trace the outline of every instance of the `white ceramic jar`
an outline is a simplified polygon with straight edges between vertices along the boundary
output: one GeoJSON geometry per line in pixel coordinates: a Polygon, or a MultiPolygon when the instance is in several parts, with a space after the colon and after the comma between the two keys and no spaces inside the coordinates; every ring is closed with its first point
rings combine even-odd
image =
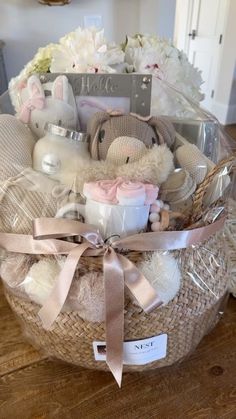
{"type": "Polygon", "coordinates": [[[120,205],[103,203],[87,199],[83,211],[80,205],[80,212],[84,218],[85,223],[98,227],[98,228],[104,239],[108,239],[109,237],[116,236],[121,238],[139,233],[146,230],[149,216],[150,205],[120,205]]]}
{"type": "Polygon", "coordinates": [[[38,140],[34,148],[33,157],[33,168],[38,171],[40,171],[57,179],[59,179],[62,172],[66,173],[74,169],[76,169],[78,158],[83,158],[87,159],[90,157],[88,149],[88,138],[87,134],[74,131],[49,123],[45,126],[45,136],[38,140]]]}

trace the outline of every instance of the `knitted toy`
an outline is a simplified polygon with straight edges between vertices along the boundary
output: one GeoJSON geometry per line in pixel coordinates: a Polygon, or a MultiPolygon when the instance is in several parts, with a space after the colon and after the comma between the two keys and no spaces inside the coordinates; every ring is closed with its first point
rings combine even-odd
{"type": "Polygon", "coordinates": [[[163,183],[174,169],[173,160],[173,155],[168,146],[174,142],[175,136],[175,131],[172,124],[165,119],[151,117],[149,118],[144,118],[132,115],[115,115],[104,112],[100,112],[93,115],[88,125],[88,133],[90,137],[90,149],[92,159],[86,161],[78,157],[77,172],[73,171],[59,174],[59,180],[63,183],[71,187],[76,177],[78,192],[82,192],[84,183],[86,182],[110,179],[121,177],[134,181],[150,183],[158,186],[163,183]]]}
{"type": "Polygon", "coordinates": [[[37,75],[33,75],[29,77],[26,88],[25,86],[19,93],[21,104],[18,110],[18,118],[23,122],[28,124],[32,131],[39,138],[44,137],[44,129],[47,122],[51,123],[71,129],[76,129],[78,120],[76,104],[73,92],[66,76],[58,76],[53,83],[46,83],[42,85],[37,75]]]}
{"type": "Polygon", "coordinates": [[[194,182],[198,185],[203,181],[206,176],[207,172],[207,164],[203,154],[195,145],[191,144],[186,144],[176,149],[175,156],[177,162],[181,168],[189,172],[194,182]]]}
{"type": "Polygon", "coordinates": [[[90,148],[92,158],[98,160],[105,160],[118,165],[130,163],[139,160],[155,145],[166,144],[170,147],[173,143],[175,139],[175,130],[171,122],[163,118],[151,117],[144,118],[140,116],[132,114],[123,115],[118,113],[98,112],[90,120],[88,126],[88,132],[90,136],[90,148]]]}
{"type": "MultiPolygon", "coordinates": [[[[200,151],[196,145],[188,143],[187,141],[182,138],[182,142],[185,143],[176,149],[175,154],[174,152],[176,164],[189,173],[193,181],[196,185],[200,184],[205,178],[208,173],[215,167],[215,164],[210,160],[200,151]]],[[[230,183],[230,178],[226,170],[224,168],[220,173],[216,174],[211,184],[207,190],[203,200],[203,204],[205,208],[209,207],[221,197],[226,189],[230,183]]],[[[165,189],[165,185],[162,185],[163,190],[165,189]]],[[[169,200],[166,196],[162,199],[166,199],[169,200]]],[[[179,202],[176,201],[176,204],[179,205],[179,202]]],[[[169,183],[169,178],[166,182],[169,183]]]]}

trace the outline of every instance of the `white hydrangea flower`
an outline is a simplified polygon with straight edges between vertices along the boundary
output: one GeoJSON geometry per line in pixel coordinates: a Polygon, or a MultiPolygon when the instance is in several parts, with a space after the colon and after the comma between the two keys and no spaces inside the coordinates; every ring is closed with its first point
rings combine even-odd
{"type": "Polygon", "coordinates": [[[79,28],[60,39],[59,44],[50,44],[44,48],[40,48],[33,60],[28,63],[18,76],[11,80],[9,87],[12,102],[17,111],[19,104],[19,92],[30,74],[37,72],[43,72],[50,68],[50,72],[68,73],[104,73],[123,72],[125,67],[126,72],[149,73],[153,75],[152,101],[151,110],[153,114],[162,114],[176,116],[191,116],[194,108],[193,101],[197,106],[203,98],[201,91],[202,80],[200,71],[195,68],[188,60],[187,56],[172,45],[168,40],[160,39],[154,35],[143,35],[139,34],[132,37],[128,37],[122,47],[114,44],[109,44],[104,37],[104,31],[93,28],[85,29],[79,28]]]}
{"type": "Polygon", "coordinates": [[[87,73],[111,73],[115,72],[113,65],[119,64],[124,61],[124,54],[120,47],[113,44],[108,44],[104,36],[104,30],[97,30],[96,28],[86,29],[78,28],[76,31],[72,32],[60,39],[58,48],[53,53],[52,61],[50,69],[51,72],[78,73],[84,72],[87,73]]]}
{"type": "Polygon", "coordinates": [[[201,72],[192,65],[188,60],[187,56],[172,45],[169,41],[160,39],[158,37],[149,35],[136,35],[134,38],[127,37],[127,42],[125,46],[125,60],[129,67],[128,72],[132,68],[134,72],[141,73],[149,73],[153,75],[152,101],[152,105],[151,109],[153,114],[163,114],[175,116],[186,116],[191,114],[191,102],[198,104],[203,98],[200,88],[202,83],[201,72]],[[173,86],[176,91],[171,90],[170,85],[173,86]],[[183,94],[178,94],[178,91],[183,94]]]}

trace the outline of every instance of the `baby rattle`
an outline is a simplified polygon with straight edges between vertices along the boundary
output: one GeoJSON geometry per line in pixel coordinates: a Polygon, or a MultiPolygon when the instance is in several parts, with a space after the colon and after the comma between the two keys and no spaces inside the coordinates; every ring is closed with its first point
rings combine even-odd
{"type": "Polygon", "coordinates": [[[151,230],[154,232],[163,231],[169,229],[174,229],[176,226],[176,222],[178,219],[182,220],[185,218],[184,214],[183,214],[179,212],[171,211],[170,206],[162,201],[163,200],[157,200],[151,205],[150,209],[149,220],[151,224],[151,230]]]}

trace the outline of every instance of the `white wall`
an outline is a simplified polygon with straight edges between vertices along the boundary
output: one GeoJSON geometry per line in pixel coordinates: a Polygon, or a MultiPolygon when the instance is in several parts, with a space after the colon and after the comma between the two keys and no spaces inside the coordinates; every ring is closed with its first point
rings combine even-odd
{"type": "Polygon", "coordinates": [[[235,105],[236,103],[236,59],[235,62],[233,78],[231,89],[230,98],[230,105],[235,105]]]}
{"type": "Polygon", "coordinates": [[[174,26],[175,0],[72,0],[70,5],[59,7],[52,7],[40,5],[36,0],[0,0],[0,38],[5,41],[4,55],[8,79],[18,74],[23,67],[34,55],[39,47],[47,44],[50,42],[55,42],[66,33],[72,31],[79,26],[84,26],[84,15],[102,15],[102,25],[103,25],[107,39],[119,42],[123,40],[126,34],[134,34],[138,32],[153,33],[168,38],[172,38],[174,26]]]}
{"type": "Polygon", "coordinates": [[[139,31],[145,33],[154,33],[161,37],[173,40],[174,28],[175,12],[176,4],[176,0],[140,0],[140,24],[139,31]]]}
{"type": "Polygon", "coordinates": [[[227,124],[236,123],[236,51],[236,26],[235,22],[236,14],[236,0],[229,0],[228,9],[225,19],[225,25],[223,33],[223,42],[216,84],[214,101],[213,106],[213,113],[215,112],[223,124],[227,124]]]}
{"type": "Polygon", "coordinates": [[[105,29],[106,37],[110,40],[119,41],[125,37],[126,33],[136,33],[138,30],[138,0],[129,0],[129,2],[122,0],[72,0],[71,4],[61,7],[52,7],[40,5],[36,0],[0,0],[0,37],[5,41],[6,45],[4,52],[7,74],[9,78],[19,73],[25,63],[31,59],[39,47],[47,44],[50,42],[56,42],[60,37],[69,32],[84,24],[84,15],[102,15],[102,23],[105,29]],[[117,4],[120,5],[117,11],[117,4]]]}
{"type": "Polygon", "coordinates": [[[176,4],[176,0],[159,0],[158,4],[159,3],[157,19],[158,35],[172,40],[173,38],[174,30],[175,12],[176,4]]]}
{"type": "Polygon", "coordinates": [[[113,14],[110,18],[113,28],[113,41],[119,42],[124,41],[125,37],[127,34],[131,35],[136,34],[139,30],[139,0],[114,0],[113,14]]]}

